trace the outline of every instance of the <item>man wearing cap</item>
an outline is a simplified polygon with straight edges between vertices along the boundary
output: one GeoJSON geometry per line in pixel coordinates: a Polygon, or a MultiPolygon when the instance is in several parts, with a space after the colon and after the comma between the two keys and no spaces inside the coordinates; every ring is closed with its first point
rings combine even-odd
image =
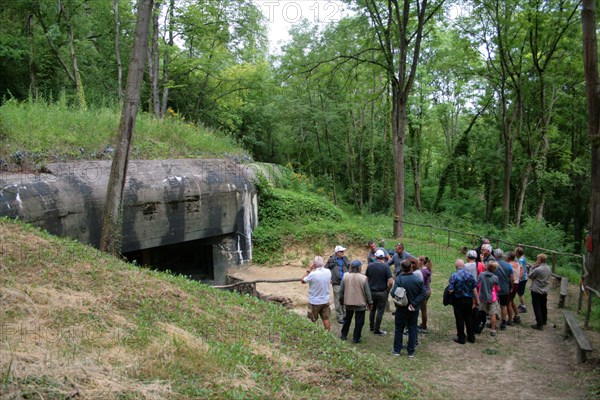
{"type": "Polygon", "coordinates": [[[331,279],[331,273],[328,269],[324,268],[325,263],[322,257],[316,256],[312,264],[309,266],[301,280],[303,284],[309,283],[309,293],[308,316],[312,322],[316,322],[320,316],[326,330],[330,330],[329,286],[331,279]]]}
{"type": "Polygon", "coordinates": [[[353,260],[350,265],[349,273],[345,274],[340,287],[341,296],[346,314],[345,321],[341,330],[341,339],[346,340],[352,320],[354,315],[356,315],[355,325],[353,335],[353,343],[359,343],[361,339],[362,329],[364,325],[365,315],[366,309],[371,307],[373,303],[370,290],[366,276],[360,273],[362,262],[358,260],[353,260]]]}
{"type": "Polygon", "coordinates": [[[344,307],[340,301],[341,298],[340,293],[340,287],[344,274],[348,272],[350,262],[348,258],[344,255],[346,248],[340,245],[337,245],[334,250],[334,254],[329,259],[326,266],[331,272],[331,283],[333,288],[334,298],[334,303],[337,321],[338,323],[342,324],[344,323],[345,313],[344,307]]]}
{"type": "Polygon", "coordinates": [[[396,277],[400,274],[401,270],[401,266],[402,262],[408,259],[415,258],[409,253],[404,250],[404,243],[397,243],[395,247],[395,253],[392,257],[391,260],[387,261],[387,265],[390,266],[394,265],[395,275],[396,277]]]}
{"type": "Polygon", "coordinates": [[[377,250],[375,254],[377,260],[368,264],[365,274],[367,278],[373,301],[369,317],[370,330],[376,335],[381,336],[386,335],[386,332],[380,329],[381,323],[387,302],[387,295],[393,284],[393,279],[389,268],[385,263],[385,255],[383,251],[377,250]]]}

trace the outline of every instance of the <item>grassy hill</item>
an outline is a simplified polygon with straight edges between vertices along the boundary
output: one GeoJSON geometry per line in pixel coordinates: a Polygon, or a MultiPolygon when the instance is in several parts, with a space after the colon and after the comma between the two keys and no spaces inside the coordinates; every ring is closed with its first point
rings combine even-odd
{"type": "MultiPolygon", "coordinates": [[[[110,159],[114,151],[114,145],[119,123],[120,113],[110,108],[102,108],[86,110],[72,109],[61,103],[48,104],[41,101],[21,103],[11,100],[0,107],[0,171],[4,169],[16,169],[39,170],[49,162],[76,160],[110,159]]],[[[230,158],[236,160],[244,160],[250,158],[247,152],[237,145],[231,138],[223,133],[188,123],[172,112],[165,119],[157,119],[146,113],[138,113],[131,151],[131,158],[137,159],[186,158],[230,158]]]]}
{"type": "Polygon", "coordinates": [[[249,297],[222,291],[179,277],[135,267],[79,243],[54,237],[18,223],[0,220],[0,294],[2,330],[0,357],[2,398],[100,398],[104,399],[171,398],[329,398],[412,398],[419,395],[418,388],[407,383],[374,355],[362,354],[307,320],[281,307],[249,297]]]}

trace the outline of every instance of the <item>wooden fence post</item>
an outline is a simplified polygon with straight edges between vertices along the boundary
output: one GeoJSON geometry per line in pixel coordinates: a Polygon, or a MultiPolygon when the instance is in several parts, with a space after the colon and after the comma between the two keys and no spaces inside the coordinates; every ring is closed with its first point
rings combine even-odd
{"type": "Polygon", "coordinates": [[[589,322],[591,313],[592,303],[592,299],[593,295],[589,289],[588,291],[586,286],[586,288],[588,296],[588,300],[586,313],[584,325],[584,328],[588,328],[589,326],[589,322]]]}
{"type": "Polygon", "coordinates": [[[565,302],[568,292],[568,284],[569,282],[568,277],[563,276],[561,279],[560,291],[560,295],[559,299],[558,308],[564,308],[565,304],[565,302]]]}
{"type": "Polygon", "coordinates": [[[554,251],[552,254],[552,273],[555,273],[556,269],[557,257],[557,255],[554,251]]]}
{"type": "Polygon", "coordinates": [[[583,297],[585,291],[584,282],[584,275],[586,260],[586,256],[584,255],[582,260],[583,262],[580,281],[578,284],[578,289],[579,295],[578,302],[577,311],[578,315],[580,313],[582,309],[583,297]]]}

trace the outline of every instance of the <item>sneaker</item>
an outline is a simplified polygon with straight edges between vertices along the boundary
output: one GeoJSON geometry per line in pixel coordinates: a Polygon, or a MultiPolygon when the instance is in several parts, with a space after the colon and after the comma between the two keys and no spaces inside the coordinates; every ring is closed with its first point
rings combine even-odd
{"type": "Polygon", "coordinates": [[[343,341],[346,341],[347,339],[347,337],[346,336],[342,336],[339,338],[343,341]]]}
{"type": "Polygon", "coordinates": [[[495,335],[497,335],[495,330],[491,330],[490,332],[490,336],[495,337],[497,336],[495,335]]]}
{"type": "Polygon", "coordinates": [[[408,353],[408,358],[414,358],[415,356],[415,352],[411,353],[408,353]]]}
{"type": "Polygon", "coordinates": [[[374,335],[380,336],[384,336],[388,333],[386,331],[380,330],[378,331],[374,331],[374,335]]]}
{"type": "Polygon", "coordinates": [[[508,320],[507,322],[506,320],[506,325],[511,326],[515,325],[514,324],[513,320],[508,320]]]}
{"type": "Polygon", "coordinates": [[[392,352],[393,356],[399,356],[402,354],[399,352],[393,352],[393,354],[392,352]]]}
{"type": "Polygon", "coordinates": [[[518,312],[521,313],[527,313],[527,309],[526,306],[522,305],[519,305],[518,308],[518,312]]]}
{"type": "Polygon", "coordinates": [[[502,321],[499,327],[500,330],[506,330],[506,321],[502,321]]]}
{"type": "Polygon", "coordinates": [[[419,328],[418,332],[424,334],[428,333],[427,332],[427,329],[425,328],[419,328]]]}
{"type": "Polygon", "coordinates": [[[465,344],[465,340],[461,340],[457,337],[456,337],[452,340],[456,343],[461,344],[465,344]]]}
{"type": "Polygon", "coordinates": [[[513,319],[513,322],[516,324],[520,324],[521,322],[521,318],[519,316],[515,316],[513,319]]]}
{"type": "Polygon", "coordinates": [[[355,340],[357,339],[353,339],[352,342],[352,343],[356,344],[361,343],[361,339],[355,340]]]}

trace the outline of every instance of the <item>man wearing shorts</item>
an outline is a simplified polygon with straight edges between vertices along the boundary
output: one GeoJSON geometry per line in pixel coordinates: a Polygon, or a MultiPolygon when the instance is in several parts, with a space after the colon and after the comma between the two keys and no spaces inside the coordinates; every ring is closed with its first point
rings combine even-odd
{"type": "Polygon", "coordinates": [[[326,330],[330,331],[330,311],[329,304],[330,298],[329,287],[331,280],[331,271],[325,267],[325,263],[322,257],[316,256],[312,264],[309,266],[301,280],[303,284],[309,283],[309,293],[308,316],[312,322],[316,322],[320,316],[326,330]]]}
{"type": "Polygon", "coordinates": [[[497,262],[492,261],[487,264],[487,270],[481,273],[478,278],[479,305],[479,309],[490,316],[491,323],[490,325],[491,329],[490,334],[492,336],[496,336],[496,327],[497,319],[496,315],[500,312],[498,302],[498,293],[500,290],[498,277],[494,274],[499,266],[497,262]]]}
{"type": "Polygon", "coordinates": [[[507,325],[508,313],[509,295],[514,279],[512,266],[504,260],[504,253],[500,248],[494,250],[494,255],[498,263],[498,267],[494,273],[498,277],[500,290],[499,295],[499,302],[501,310],[501,317],[502,319],[499,328],[501,330],[505,330],[507,325]]]}

